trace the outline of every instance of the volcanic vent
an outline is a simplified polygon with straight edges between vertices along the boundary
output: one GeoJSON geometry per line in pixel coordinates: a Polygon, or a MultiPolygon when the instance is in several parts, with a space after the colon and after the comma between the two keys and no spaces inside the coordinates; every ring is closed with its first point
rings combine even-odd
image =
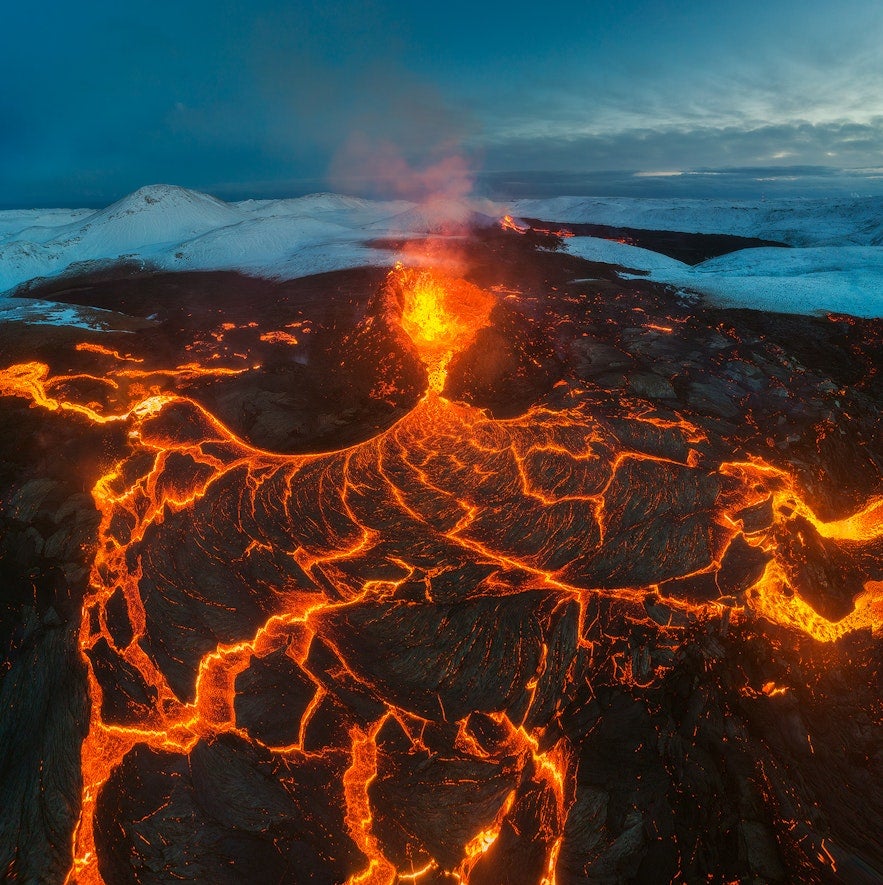
{"type": "MultiPolygon", "coordinates": [[[[482,329],[564,326],[571,308],[565,297],[524,321],[530,304],[430,270],[396,267],[381,287],[347,346],[376,340],[417,356],[426,373],[426,393],[393,425],[346,449],[305,455],[268,452],[238,437],[192,395],[149,387],[166,368],[137,368],[131,358],[109,352],[101,385],[89,374],[62,376],[37,363],[12,365],[0,375],[0,391],[76,421],[124,427],[127,449],[91,490],[101,518],[79,633],[92,710],[81,754],[82,794],[68,881],[79,883],[169,882],[528,883],[700,880],[755,874],[782,880],[785,860],[824,872],[837,862],[799,821],[808,800],[786,794],[788,756],[742,725],[741,703],[787,704],[798,683],[818,687],[825,678],[824,650],[800,671],[797,652],[861,636],[872,645],[882,628],[881,498],[872,498],[842,519],[821,520],[788,469],[728,446],[713,426],[627,397],[616,399],[572,376],[561,378],[518,415],[503,419],[445,394],[449,367],[480,356],[482,329]],[[691,805],[703,789],[712,837],[691,819],[691,805]],[[765,679],[757,645],[775,649],[777,679],[765,679]]],[[[792,722],[807,757],[814,753],[806,726],[792,722]]],[[[191,375],[225,370],[191,365],[191,375]]]]}

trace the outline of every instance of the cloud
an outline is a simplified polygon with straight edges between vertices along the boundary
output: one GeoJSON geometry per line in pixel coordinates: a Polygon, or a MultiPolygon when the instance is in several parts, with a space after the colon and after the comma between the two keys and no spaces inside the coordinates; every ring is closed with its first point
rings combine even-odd
{"type": "Polygon", "coordinates": [[[626,170],[591,172],[553,171],[518,171],[480,174],[475,189],[492,199],[542,198],[563,195],[590,195],[598,197],[631,197],[750,199],[781,197],[883,196],[883,169],[842,169],[826,166],[775,166],[771,167],[730,167],[681,170],[675,175],[663,169],[664,174],[626,170]]]}
{"type": "Polygon", "coordinates": [[[776,160],[787,161],[788,165],[830,165],[832,157],[844,168],[877,165],[883,146],[883,120],[882,116],[865,123],[839,122],[816,124],[803,121],[743,128],[737,126],[651,129],[644,128],[599,135],[540,135],[523,138],[503,139],[486,145],[486,169],[494,171],[525,169],[596,171],[608,169],[665,170],[692,169],[703,167],[774,165],[776,160]]]}
{"type": "MultiPolygon", "coordinates": [[[[85,6],[53,3],[50,17],[20,4],[10,8],[9,26],[0,38],[0,73],[13,87],[0,96],[0,198],[15,204],[106,202],[147,182],[165,180],[221,193],[286,195],[314,185],[332,166],[331,181],[358,188],[353,176],[370,143],[371,175],[394,186],[388,171],[393,154],[421,176],[453,156],[467,157],[472,168],[580,171],[605,169],[676,170],[711,166],[781,164],[875,165],[879,162],[883,113],[883,7],[871,0],[845,0],[837,7],[814,0],[725,4],[709,13],[707,4],[592,3],[564,0],[545,13],[505,3],[416,4],[395,0],[214,2],[167,4],[97,0],[85,6]]],[[[427,189],[409,173],[405,192],[427,189]]],[[[451,165],[456,190],[464,176],[451,165]]]]}

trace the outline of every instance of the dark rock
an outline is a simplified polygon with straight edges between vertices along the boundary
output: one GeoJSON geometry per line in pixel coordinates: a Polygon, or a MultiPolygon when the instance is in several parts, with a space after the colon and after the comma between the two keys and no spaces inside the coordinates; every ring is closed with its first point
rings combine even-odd
{"type": "Polygon", "coordinates": [[[146,683],[140,671],[128,662],[101,637],[86,653],[91,662],[93,672],[102,690],[102,718],[109,723],[119,725],[134,725],[149,715],[157,696],[155,689],[146,683]]]}
{"type": "Polygon", "coordinates": [[[668,400],[677,398],[675,391],[669,381],[657,374],[650,372],[630,374],[628,381],[631,391],[638,396],[649,399],[661,399],[668,400]]]}
{"type": "Polygon", "coordinates": [[[685,393],[685,399],[690,407],[700,413],[704,413],[723,418],[734,418],[741,413],[736,401],[741,392],[733,384],[729,384],[722,380],[711,377],[700,381],[693,381],[688,384],[685,393]]]}
{"type": "Polygon", "coordinates": [[[411,750],[403,753],[391,754],[383,752],[379,755],[377,776],[368,788],[372,805],[377,811],[373,829],[383,845],[385,856],[401,869],[422,868],[433,858],[445,869],[454,870],[463,860],[463,847],[494,818],[518,780],[510,767],[498,761],[451,757],[411,750]]]}
{"type": "Polygon", "coordinates": [[[741,522],[745,534],[752,534],[768,528],[773,524],[773,498],[770,496],[757,504],[741,509],[734,514],[735,519],[741,522]]]}
{"type": "Polygon", "coordinates": [[[51,479],[43,478],[35,478],[24,483],[9,497],[8,502],[4,508],[4,515],[25,524],[32,522],[48,497],[59,488],[58,483],[51,479]]]}
{"type": "Polygon", "coordinates": [[[348,649],[345,664],[357,677],[378,688],[385,697],[397,705],[431,719],[458,720],[474,711],[504,711],[523,704],[527,697],[527,683],[538,673],[545,633],[544,618],[557,602],[544,594],[530,592],[499,598],[479,598],[452,605],[429,604],[400,606],[362,603],[322,614],[318,620],[318,632],[332,641],[335,647],[348,649]]]}
{"type": "Polygon", "coordinates": [[[62,882],[72,862],[71,837],[79,813],[82,785],[79,748],[88,728],[89,708],[85,671],[78,654],[76,628],[61,626],[38,626],[34,620],[13,664],[0,683],[0,869],[9,881],[36,882],[62,882]]]}
{"type": "Polygon", "coordinates": [[[286,653],[283,648],[264,657],[251,657],[249,665],[236,679],[234,705],[237,727],[243,728],[253,737],[270,746],[286,746],[297,742],[303,715],[316,692],[317,686],[286,653]]]}
{"type": "Polygon", "coordinates": [[[741,534],[735,536],[727,548],[717,574],[717,583],[722,595],[736,595],[746,590],[755,584],[763,574],[766,564],[771,560],[771,555],[759,547],[750,545],[741,534]]]}
{"type": "Polygon", "coordinates": [[[232,883],[270,881],[334,883],[358,871],[361,856],[347,836],[324,842],[322,848],[304,839],[311,820],[323,822],[326,834],[343,833],[342,796],[327,789],[333,773],[326,763],[277,764],[238,739],[227,737],[215,742],[198,744],[189,763],[186,756],[150,750],[138,744],[112,774],[99,795],[96,817],[96,844],[99,849],[99,869],[105,881],[120,883],[165,883],[170,881],[232,883]]]}
{"type": "Polygon", "coordinates": [[[614,369],[628,368],[635,362],[630,355],[616,348],[595,339],[585,337],[575,339],[569,344],[570,362],[579,377],[594,377],[614,369]]]}
{"type": "Polygon", "coordinates": [[[105,604],[105,618],[112,640],[118,649],[124,649],[133,641],[134,633],[128,611],[128,607],[125,596],[121,588],[117,588],[105,604]]]}

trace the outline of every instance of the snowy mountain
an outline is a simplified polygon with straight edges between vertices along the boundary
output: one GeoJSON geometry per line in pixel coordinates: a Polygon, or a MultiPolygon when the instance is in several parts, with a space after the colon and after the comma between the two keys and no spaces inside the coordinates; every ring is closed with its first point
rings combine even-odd
{"type": "Polygon", "coordinates": [[[242,211],[209,195],[174,186],[156,185],[141,188],[108,207],[98,211],[90,218],[72,228],[71,235],[77,237],[81,248],[90,251],[89,257],[115,249],[132,250],[163,243],[178,242],[218,228],[238,223],[247,216],[242,211]]]}
{"type": "Polygon", "coordinates": [[[73,210],[65,209],[46,209],[44,210],[14,210],[0,211],[0,241],[10,241],[22,239],[34,242],[41,242],[57,233],[58,228],[94,214],[94,210],[84,209],[73,210]]]}
{"type": "Polygon", "coordinates": [[[791,249],[746,249],[692,267],[653,251],[593,237],[568,238],[565,249],[584,258],[620,266],[624,275],[635,274],[705,295],[718,303],[792,312],[834,311],[866,316],[883,316],[883,198],[746,201],[563,197],[546,200],[520,200],[504,208],[461,201],[439,201],[419,205],[403,201],[376,201],[325,193],[290,199],[256,200],[228,203],[203,193],[167,185],[146,186],[102,210],[19,210],[0,212],[0,296],[31,280],[81,272],[122,260],[158,270],[237,270],[260,276],[282,279],[359,266],[392,264],[397,255],[368,245],[379,239],[461,234],[465,226],[493,225],[503,213],[561,223],[593,223],[623,227],[703,233],[726,233],[787,242],[791,249]]]}
{"type": "Polygon", "coordinates": [[[422,207],[403,201],[379,202],[332,194],[316,194],[296,199],[252,200],[231,204],[192,190],[166,185],[156,185],[142,188],[102,210],[52,210],[0,212],[0,294],[7,293],[26,282],[122,260],[161,270],[206,270],[233,269],[274,278],[287,278],[336,269],[393,262],[392,254],[367,247],[368,242],[384,236],[418,236],[438,232],[472,218],[461,205],[422,207]]]}
{"type": "Polygon", "coordinates": [[[770,201],[676,200],[623,198],[597,199],[562,197],[546,200],[522,200],[511,205],[513,215],[563,223],[590,223],[651,230],[730,234],[784,242],[793,248],[747,248],[691,267],[648,250],[590,237],[576,237],[565,241],[567,251],[590,260],[611,263],[634,270],[655,281],[705,295],[721,306],[743,306],[791,313],[840,312],[866,317],[883,316],[883,197],[843,199],[797,199],[770,201]]]}

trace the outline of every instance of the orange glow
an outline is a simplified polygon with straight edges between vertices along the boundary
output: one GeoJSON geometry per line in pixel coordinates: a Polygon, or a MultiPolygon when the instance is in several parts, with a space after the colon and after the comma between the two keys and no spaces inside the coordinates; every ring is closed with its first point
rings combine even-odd
{"type": "Polygon", "coordinates": [[[377,840],[372,831],[372,814],[367,788],[376,775],[377,765],[377,752],[375,737],[385,719],[380,719],[369,733],[354,728],[352,734],[352,764],[343,777],[346,808],[345,823],[354,842],[368,859],[368,866],[360,873],[349,878],[346,885],[392,885],[396,877],[396,869],[384,856],[377,840]]]}
{"type": "Polygon", "coordinates": [[[509,230],[521,234],[523,234],[530,230],[529,226],[519,224],[514,220],[512,216],[507,214],[500,221],[500,227],[504,230],[509,230]]]}
{"type": "MultiPolygon", "coordinates": [[[[733,462],[721,465],[720,472],[743,479],[747,494],[739,506],[744,506],[770,496],[772,501],[773,523],[771,527],[751,536],[749,543],[774,554],[761,577],[748,593],[747,602],[753,612],[775,623],[804,632],[819,641],[831,642],[854,630],[869,629],[875,633],[883,632],[883,582],[866,581],[862,592],[853,600],[854,609],[839,621],[831,621],[817,613],[800,595],[800,588],[792,586],[785,561],[779,551],[779,538],[797,530],[790,528],[801,518],[809,522],[821,537],[848,543],[863,543],[883,538],[883,498],[875,497],[856,513],[844,519],[826,522],[818,518],[796,488],[793,479],[782,471],[759,460],[750,462],[733,462]]],[[[735,525],[731,516],[725,517],[735,525]]]]}
{"type": "Polygon", "coordinates": [[[478,330],[487,325],[494,300],[492,296],[464,280],[440,275],[428,270],[406,268],[401,264],[392,272],[394,283],[402,295],[401,325],[416,347],[429,373],[430,389],[439,392],[443,389],[449,364],[454,355],[468,347],[478,330]]]}
{"type": "Polygon", "coordinates": [[[260,335],[260,340],[266,342],[284,344],[291,346],[296,346],[299,342],[295,335],[284,331],[274,331],[264,333],[260,335]]]}
{"type": "Polygon", "coordinates": [[[868,541],[883,536],[883,496],[871,500],[861,511],[846,518],[829,522],[823,522],[819,520],[800,502],[795,502],[803,514],[812,522],[819,534],[826,538],[853,541],[868,541]]]}
{"type": "Polygon", "coordinates": [[[143,359],[130,356],[121,355],[118,351],[107,348],[100,344],[89,342],[81,342],[76,345],[76,350],[83,352],[90,352],[103,355],[110,356],[119,361],[126,361],[138,363],[144,363],[143,359]]]}
{"type": "Polygon", "coordinates": [[[498,838],[502,828],[503,822],[511,809],[517,793],[513,790],[507,795],[496,816],[491,824],[477,833],[464,847],[464,859],[456,874],[460,882],[468,882],[470,874],[478,859],[488,851],[498,838]]]}

